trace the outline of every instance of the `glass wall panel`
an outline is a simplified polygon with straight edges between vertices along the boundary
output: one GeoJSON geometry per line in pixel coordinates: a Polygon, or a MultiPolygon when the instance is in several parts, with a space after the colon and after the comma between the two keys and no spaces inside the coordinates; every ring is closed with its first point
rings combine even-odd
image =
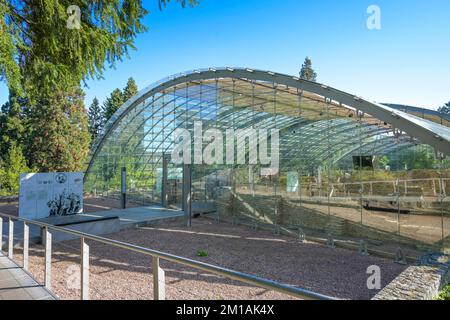
{"type": "MultiPolygon", "coordinates": [[[[353,108],[314,93],[276,83],[239,78],[220,78],[190,81],[167,88],[130,107],[114,125],[102,141],[90,166],[85,181],[86,191],[97,196],[119,197],[120,191],[120,168],[127,167],[129,199],[139,205],[161,202],[162,154],[170,154],[174,146],[173,133],[176,128],[186,128],[193,136],[195,121],[201,122],[203,131],[215,128],[220,129],[226,144],[225,129],[278,129],[280,140],[280,166],[277,174],[261,175],[261,163],[248,163],[251,152],[248,139],[234,139],[234,162],[225,164],[193,164],[192,181],[194,207],[215,202],[218,211],[226,217],[263,225],[270,228],[278,225],[297,232],[301,226],[305,231],[368,240],[386,250],[402,245],[421,250],[430,246],[448,246],[450,201],[447,195],[450,176],[450,159],[440,161],[432,147],[420,143],[417,139],[395,129],[391,125],[353,108]],[[242,164],[236,163],[238,151],[244,151],[246,161],[242,164]]],[[[181,167],[171,164],[169,168],[170,205],[181,207],[181,167]]],[[[421,117],[447,126],[449,121],[433,113],[423,113],[421,117]]],[[[202,150],[192,150],[191,156],[198,155],[209,142],[201,140],[202,150]]],[[[406,108],[405,112],[414,113],[418,110],[406,108]]],[[[224,144],[224,162],[228,158],[224,144]]],[[[267,148],[271,153],[269,140],[267,148]]]]}
{"type": "Polygon", "coordinates": [[[433,246],[439,247],[439,244],[442,239],[442,209],[440,197],[440,191],[436,189],[441,179],[441,162],[435,156],[434,150],[426,145],[417,145],[417,146],[405,149],[399,151],[399,162],[402,175],[399,179],[400,205],[400,235],[403,239],[416,242],[416,247],[421,249],[433,246]]]}
{"type": "Polygon", "coordinates": [[[444,253],[450,254],[450,157],[443,158],[442,164],[441,187],[442,185],[441,195],[442,205],[441,203],[442,215],[442,233],[443,241],[442,245],[444,253]]]}

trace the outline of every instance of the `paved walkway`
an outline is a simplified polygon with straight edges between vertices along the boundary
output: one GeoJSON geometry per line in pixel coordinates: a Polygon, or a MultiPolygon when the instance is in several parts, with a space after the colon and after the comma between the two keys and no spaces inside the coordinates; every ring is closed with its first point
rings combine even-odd
{"type": "Polygon", "coordinates": [[[29,274],[24,271],[6,256],[0,256],[0,300],[55,300],[55,297],[48,292],[44,287],[36,282],[29,274]]]}
{"type": "Polygon", "coordinates": [[[124,209],[116,209],[83,214],[84,216],[99,217],[111,217],[116,216],[120,219],[121,229],[125,229],[136,226],[136,224],[143,224],[157,220],[175,218],[184,216],[184,212],[178,210],[166,208],[156,205],[151,206],[141,207],[136,207],[124,209]]]}

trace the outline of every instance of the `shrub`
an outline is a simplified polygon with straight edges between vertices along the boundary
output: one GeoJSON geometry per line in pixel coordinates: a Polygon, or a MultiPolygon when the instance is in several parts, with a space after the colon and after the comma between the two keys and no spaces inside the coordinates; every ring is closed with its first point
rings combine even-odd
{"type": "Polygon", "coordinates": [[[13,144],[10,148],[7,155],[3,161],[0,165],[0,183],[1,195],[17,195],[19,192],[19,179],[21,173],[25,173],[30,171],[26,163],[26,161],[21,148],[13,144]]]}
{"type": "Polygon", "coordinates": [[[447,285],[439,294],[436,298],[436,300],[450,300],[450,285],[447,285]]]}
{"type": "Polygon", "coordinates": [[[202,250],[198,250],[197,252],[197,256],[200,257],[204,257],[208,256],[208,253],[207,252],[202,250]]]}

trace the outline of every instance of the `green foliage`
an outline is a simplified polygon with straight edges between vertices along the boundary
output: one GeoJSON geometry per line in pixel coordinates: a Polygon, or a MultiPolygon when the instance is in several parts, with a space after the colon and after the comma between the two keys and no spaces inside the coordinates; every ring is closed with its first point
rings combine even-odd
{"type": "Polygon", "coordinates": [[[207,252],[202,250],[198,250],[196,254],[197,254],[198,257],[204,257],[208,256],[208,253],[207,252]]]}
{"type": "Polygon", "coordinates": [[[105,122],[108,121],[111,117],[124,102],[122,93],[120,89],[116,89],[111,93],[110,97],[108,97],[104,103],[104,112],[105,122]]]}
{"type": "Polygon", "coordinates": [[[30,117],[33,124],[28,155],[31,163],[37,167],[39,171],[47,172],[58,171],[78,171],[83,169],[89,152],[90,136],[88,129],[88,120],[83,101],[84,99],[84,93],[78,86],[62,92],[57,92],[54,96],[41,100],[33,107],[33,111],[30,117]]]}
{"type": "Polygon", "coordinates": [[[17,55],[18,51],[17,45],[14,38],[15,28],[11,24],[7,22],[6,13],[11,10],[5,6],[4,0],[0,0],[0,81],[7,79],[9,89],[18,92],[22,94],[20,81],[21,77],[20,75],[21,71],[19,66],[15,59],[17,55]]]}
{"type": "Polygon", "coordinates": [[[126,86],[123,91],[123,98],[124,102],[125,102],[138,93],[138,87],[135,81],[132,77],[130,77],[127,82],[126,86]]]}
{"type": "Polygon", "coordinates": [[[86,79],[101,78],[105,67],[105,61],[111,66],[128,54],[128,50],[134,48],[133,44],[135,37],[147,29],[142,24],[142,20],[147,13],[140,0],[84,1],[80,0],[0,0],[0,78],[7,81],[11,92],[15,92],[26,97],[26,115],[10,101],[9,111],[2,116],[2,133],[1,150],[7,150],[13,141],[24,147],[29,164],[35,165],[38,171],[76,171],[82,169],[89,151],[89,135],[87,118],[83,103],[84,96],[80,88],[80,83],[86,79]],[[81,8],[80,28],[68,28],[68,22],[73,12],[67,9],[73,4],[81,8]],[[23,127],[22,122],[28,126],[23,127]]]}
{"type": "Polygon", "coordinates": [[[379,159],[379,163],[383,169],[387,166],[388,166],[390,161],[388,157],[385,155],[379,159]]]}
{"type": "Polygon", "coordinates": [[[29,128],[26,117],[27,107],[26,109],[27,100],[20,97],[12,93],[9,95],[9,101],[2,106],[2,111],[0,115],[0,157],[7,154],[12,144],[15,144],[23,146],[26,140],[29,128]]]}
{"type": "Polygon", "coordinates": [[[123,57],[128,55],[128,48],[134,48],[133,43],[136,35],[146,30],[141,21],[147,13],[140,0],[85,1],[81,0],[0,0],[0,7],[2,31],[0,35],[0,43],[7,45],[2,51],[2,74],[10,84],[24,83],[28,94],[32,91],[36,94],[47,94],[80,84],[80,81],[90,78],[101,78],[105,67],[104,62],[113,65],[123,57]],[[81,11],[80,29],[68,28],[67,23],[72,13],[68,9],[72,4],[79,7],[81,11]]]}
{"type": "Polygon", "coordinates": [[[449,170],[450,168],[450,157],[446,157],[442,162],[442,169],[447,170],[449,170]]]}
{"type": "Polygon", "coordinates": [[[91,135],[91,142],[95,141],[98,135],[101,131],[104,121],[103,115],[103,111],[99,104],[98,98],[94,98],[94,99],[88,110],[88,121],[89,131],[91,135]]]}
{"type": "MultiPolygon", "coordinates": [[[[142,21],[147,12],[143,7],[143,0],[0,0],[0,81],[6,81],[10,92],[10,99],[3,107],[0,116],[0,155],[7,155],[13,145],[20,146],[25,154],[28,165],[35,167],[39,171],[77,171],[82,169],[89,151],[89,139],[99,134],[99,114],[98,100],[93,106],[89,115],[90,125],[83,104],[84,95],[79,85],[88,79],[101,79],[106,66],[114,67],[115,63],[128,55],[128,49],[134,49],[135,36],[147,30],[142,21]],[[80,28],[69,28],[69,20],[75,16],[73,10],[67,10],[74,5],[80,7],[80,28]]],[[[105,116],[109,118],[123,102],[138,91],[133,79],[130,79],[123,93],[119,90],[112,94],[105,116]]],[[[187,3],[194,6],[198,1],[178,1],[184,7],[187,3]]],[[[165,7],[170,0],[159,0],[160,5],[165,7]]],[[[9,164],[5,159],[3,166],[9,164]]]]}
{"type": "MultiPolygon", "coordinates": [[[[135,49],[134,42],[137,35],[148,29],[141,22],[148,12],[143,6],[143,0],[113,0],[109,1],[79,0],[0,0],[0,78],[5,79],[10,87],[18,92],[25,87],[28,94],[48,94],[79,85],[82,80],[102,78],[106,62],[108,66],[114,66],[116,62],[127,56],[129,49],[135,49]],[[74,5],[80,7],[80,28],[68,28],[68,21],[75,16],[69,7],[74,5]]],[[[183,6],[197,4],[197,0],[176,0],[183,6]]],[[[165,7],[171,0],[159,0],[160,8],[165,7]]]]}
{"type": "Polygon", "coordinates": [[[446,114],[450,114],[450,101],[443,106],[439,108],[438,109],[439,112],[446,114]]]}
{"type": "Polygon", "coordinates": [[[317,74],[312,67],[312,62],[310,58],[308,57],[306,57],[301,69],[300,74],[300,78],[306,80],[316,82],[317,80],[317,74]]]}
{"type": "Polygon", "coordinates": [[[19,190],[19,179],[21,173],[26,173],[30,171],[26,163],[26,160],[22,152],[22,149],[14,144],[12,144],[6,156],[2,162],[0,166],[0,194],[3,195],[18,194],[19,190]]]}
{"type": "Polygon", "coordinates": [[[438,300],[450,300],[450,285],[447,285],[439,294],[435,299],[438,300]]]}
{"type": "Polygon", "coordinates": [[[402,155],[401,159],[401,163],[405,164],[408,170],[415,169],[432,169],[436,166],[437,162],[436,158],[435,158],[434,154],[425,149],[420,149],[412,148],[402,155]]]}
{"type": "Polygon", "coordinates": [[[129,78],[125,87],[122,91],[118,88],[113,91],[104,103],[104,122],[108,121],[111,117],[124,103],[138,92],[138,88],[133,78],[129,78]]]}
{"type": "Polygon", "coordinates": [[[395,172],[382,170],[362,169],[363,170],[358,170],[352,175],[352,179],[354,182],[363,181],[386,181],[395,180],[397,177],[395,172]]]}

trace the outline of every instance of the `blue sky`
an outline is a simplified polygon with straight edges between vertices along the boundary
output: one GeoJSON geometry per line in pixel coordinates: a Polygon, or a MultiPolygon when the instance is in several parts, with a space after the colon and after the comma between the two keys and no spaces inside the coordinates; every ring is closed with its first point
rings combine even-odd
{"type": "MultiPolygon", "coordinates": [[[[101,101],[116,87],[122,88],[130,76],[134,77],[140,89],[173,73],[200,68],[228,66],[257,68],[297,75],[305,56],[311,57],[320,82],[374,101],[407,104],[435,109],[450,100],[450,0],[338,0],[201,0],[199,7],[182,9],[173,3],[164,11],[158,11],[157,0],[145,0],[146,5],[150,12],[144,21],[150,30],[136,39],[137,51],[132,51],[129,59],[125,59],[114,69],[108,69],[101,81],[88,81],[89,88],[85,88],[87,107],[96,95],[101,101]],[[366,26],[368,5],[377,4],[381,9],[382,30],[369,30],[366,26]]],[[[0,84],[0,103],[6,100],[7,92],[4,84],[0,84]]]]}

